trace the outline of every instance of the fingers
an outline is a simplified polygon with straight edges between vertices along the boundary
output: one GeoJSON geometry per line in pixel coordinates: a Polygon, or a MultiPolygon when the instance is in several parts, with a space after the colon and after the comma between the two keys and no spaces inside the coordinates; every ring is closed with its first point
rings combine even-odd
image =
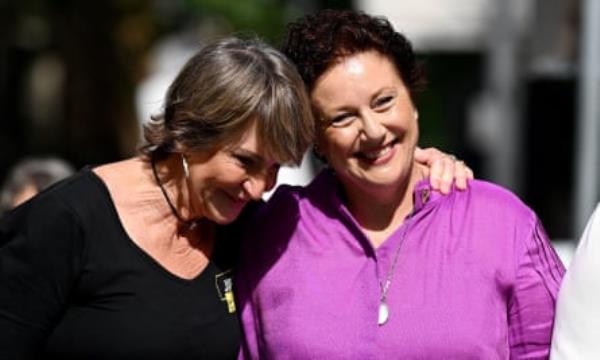
{"type": "Polygon", "coordinates": [[[457,160],[455,163],[455,170],[454,174],[455,178],[455,183],[456,187],[460,190],[466,190],[468,181],[473,179],[473,172],[463,161],[457,160]]]}
{"type": "Polygon", "coordinates": [[[416,146],[414,156],[415,161],[421,165],[424,172],[424,176],[429,177],[433,189],[439,189],[440,185],[440,180],[442,176],[444,169],[444,165],[441,161],[445,155],[445,154],[435,148],[429,148],[423,149],[416,146]]]}
{"type": "Polygon", "coordinates": [[[415,148],[414,157],[415,161],[423,165],[430,167],[437,160],[446,155],[437,149],[431,147],[424,149],[417,147],[415,148]]]}
{"type": "Polygon", "coordinates": [[[444,175],[447,170],[446,167],[446,162],[444,157],[440,157],[431,163],[429,175],[430,183],[433,189],[436,190],[442,191],[444,175]]]}
{"type": "Polygon", "coordinates": [[[448,194],[452,188],[453,182],[458,190],[465,190],[468,185],[468,180],[473,179],[473,171],[462,161],[457,159],[452,155],[444,153],[435,148],[426,148],[428,149],[415,148],[415,160],[429,170],[429,177],[432,188],[439,191],[444,194],[448,194]]]}
{"type": "Polygon", "coordinates": [[[450,192],[451,187],[454,176],[454,169],[455,157],[444,153],[435,148],[430,148],[425,149],[417,148],[415,150],[415,160],[429,170],[429,177],[432,188],[446,194],[450,192]]]}
{"type": "Polygon", "coordinates": [[[465,169],[464,163],[462,161],[458,161],[455,165],[455,170],[456,176],[455,183],[456,187],[460,190],[465,190],[467,185],[467,173],[465,169]]]}
{"type": "Polygon", "coordinates": [[[467,176],[469,180],[473,180],[474,178],[474,171],[473,173],[472,169],[465,165],[466,166],[467,174],[468,174],[467,176]]]}
{"type": "Polygon", "coordinates": [[[442,159],[443,167],[443,171],[441,175],[439,191],[443,194],[449,194],[451,189],[455,174],[455,158],[447,156],[442,159]]]}

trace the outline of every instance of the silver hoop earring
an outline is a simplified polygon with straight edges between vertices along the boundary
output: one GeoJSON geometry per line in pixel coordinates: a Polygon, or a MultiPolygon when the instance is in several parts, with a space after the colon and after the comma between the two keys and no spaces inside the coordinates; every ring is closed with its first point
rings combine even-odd
{"type": "Polygon", "coordinates": [[[184,171],[185,177],[189,179],[189,167],[186,159],[184,155],[182,154],[181,153],[182,161],[182,166],[184,171]]]}

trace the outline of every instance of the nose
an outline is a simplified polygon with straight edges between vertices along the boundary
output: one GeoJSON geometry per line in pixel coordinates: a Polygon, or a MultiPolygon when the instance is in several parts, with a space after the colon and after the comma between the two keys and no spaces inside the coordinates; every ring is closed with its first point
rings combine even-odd
{"type": "Polygon", "coordinates": [[[276,185],[279,168],[279,164],[275,164],[268,168],[254,174],[250,174],[248,178],[243,182],[242,186],[245,198],[253,200],[259,200],[262,196],[264,192],[269,191],[276,185]]]}
{"type": "Polygon", "coordinates": [[[245,195],[249,200],[253,200],[255,201],[261,199],[262,195],[266,190],[267,186],[267,181],[264,176],[252,176],[245,180],[242,185],[245,195]]]}
{"type": "Polygon", "coordinates": [[[377,119],[375,115],[367,113],[362,115],[362,121],[361,136],[363,140],[379,140],[385,136],[385,127],[377,119]]]}

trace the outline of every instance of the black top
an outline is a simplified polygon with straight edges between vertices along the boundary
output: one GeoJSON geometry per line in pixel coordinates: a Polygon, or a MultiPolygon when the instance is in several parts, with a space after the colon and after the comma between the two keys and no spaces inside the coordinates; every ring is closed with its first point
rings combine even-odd
{"type": "Polygon", "coordinates": [[[228,229],[219,231],[213,258],[204,271],[193,280],[182,279],[169,272],[134,243],[125,232],[105,184],[89,168],[60,183],[0,219],[0,351],[0,359],[52,358],[69,359],[218,359],[236,358],[239,346],[239,326],[235,310],[229,307],[227,290],[237,247],[237,236],[228,229]]]}

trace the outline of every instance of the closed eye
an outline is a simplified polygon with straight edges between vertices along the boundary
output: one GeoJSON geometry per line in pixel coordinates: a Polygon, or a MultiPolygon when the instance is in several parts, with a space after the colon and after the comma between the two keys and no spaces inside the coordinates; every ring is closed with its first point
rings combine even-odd
{"type": "Polygon", "coordinates": [[[257,161],[254,158],[247,156],[239,154],[233,154],[233,156],[240,165],[246,169],[249,170],[255,169],[257,165],[257,161]]]}
{"type": "Polygon", "coordinates": [[[390,104],[394,98],[393,96],[386,96],[378,98],[377,98],[374,104],[374,108],[377,109],[383,108],[384,107],[390,104]]]}
{"type": "Polygon", "coordinates": [[[330,120],[330,124],[333,126],[338,127],[348,125],[352,120],[354,116],[354,114],[350,113],[343,113],[334,117],[330,120]]]}
{"type": "Polygon", "coordinates": [[[232,152],[231,155],[236,161],[247,173],[252,174],[258,174],[262,173],[267,175],[269,177],[273,176],[273,174],[276,179],[278,171],[281,164],[275,163],[270,166],[268,166],[263,158],[259,156],[249,152],[246,155],[246,151],[241,150],[238,152],[232,152]]]}

